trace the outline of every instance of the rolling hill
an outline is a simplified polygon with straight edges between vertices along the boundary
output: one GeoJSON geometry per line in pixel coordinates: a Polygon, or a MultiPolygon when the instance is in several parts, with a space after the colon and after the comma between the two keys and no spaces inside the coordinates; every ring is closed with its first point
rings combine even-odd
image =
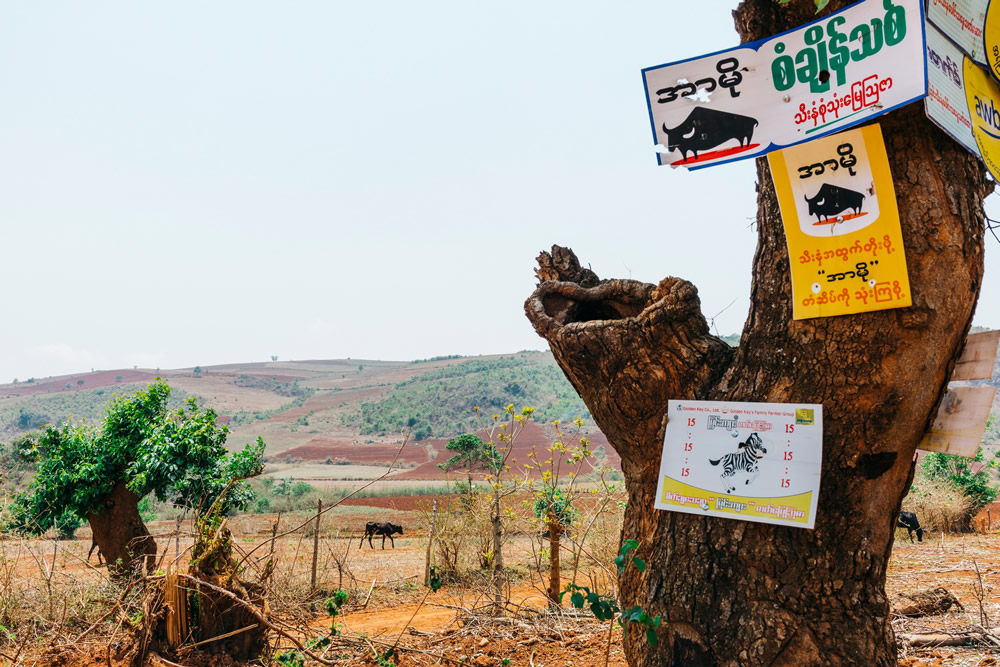
{"type": "Polygon", "coordinates": [[[400,457],[404,470],[393,478],[434,479],[442,477],[436,463],[449,458],[444,450],[449,438],[465,433],[483,431],[474,406],[487,418],[509,404],[536,406],[535,421],[518,443],[518,449],[549,446],[555,436],[551,421],[584,418],[586,435],[603,451],[606,462],[617,467],[618,458],[589,418],[589,413],[548,352],[523,351],[515,354],[474,357],[449,357],[405,362],[347,359],[246,363],[167,370],[138,369],[101,371],[0,385],[0,441],[8,441],[40,425],[67,419],[95,421],[103,415],[104,406],[114,395],[134,392],[159,375],[173,387],[172,401],[178,405],[187,397],[197,397],[201,405],[215,409],[231,430],[229,442],[233,449],[262,435],[266,442],[270,470],[287,474],[292,470],[319,477],[392,461],[407,431],[410,438],[400,457]],[[336,470],[308,465],[317,463],[333,465],[336,470]]]}

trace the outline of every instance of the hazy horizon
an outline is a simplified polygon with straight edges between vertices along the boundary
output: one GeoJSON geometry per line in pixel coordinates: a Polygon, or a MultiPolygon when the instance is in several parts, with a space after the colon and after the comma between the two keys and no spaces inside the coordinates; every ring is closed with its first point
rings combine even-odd
{"type": "MultiPolygon", "coordinates": [[[[0,333],[0,381],[76,373],[92,368],[177,368],[270,359],[394,358],[408,360],[455,354],[498,354],[545,347],[523,314],[523,303],[534,288],[535,255],[555,243],[570,247],[603,278],[628,277],[653,283],[671,274],[693,282],[718,333],[740,333],[747,315],[756,230],[755,164],[750,160],[692,173],[656,165],[640,69],[737,45],[731,12],[736,2],[709,0],[685,7],[684,24],[678,28],[676,7],[646,1],[625,11],[596,3],[410,4],[338,4],[309,0],[281,7],[257,0],[157,4],[107,1],[50,3],[7,3],[0,11],[0,202],[5,234],[0,263],[8,325],[0,333]]],[[[1000,245],[988,235],[984,284],[975,324],[1000,328],[1000,245]]],[[[1000,217],[997,194],[988,207],[1000,217]]]]}

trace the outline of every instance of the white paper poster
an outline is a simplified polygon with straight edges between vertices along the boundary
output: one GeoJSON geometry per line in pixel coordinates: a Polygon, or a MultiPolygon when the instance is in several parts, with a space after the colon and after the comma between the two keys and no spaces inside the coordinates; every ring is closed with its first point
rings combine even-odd
{"type": "Polygon", "coordinates": [[[867,0],[783,34],[704,56],[642,70],[649,114],[660,165],[682,166],[694,169],[757,156],[852,127],[925,95],[924,23],[921,0],[867,0]]]}
{"type": "Polygon", "coordinates": [[[669,400],[669,421],[665,435],[655,505],[656,509],[806,528],[814,528],[822,462],[822,405],[669,400]]]}

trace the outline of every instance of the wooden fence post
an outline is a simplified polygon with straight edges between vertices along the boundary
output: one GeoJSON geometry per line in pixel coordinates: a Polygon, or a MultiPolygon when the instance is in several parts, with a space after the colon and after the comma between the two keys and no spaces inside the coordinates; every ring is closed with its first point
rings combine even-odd
{"type": "Polygon", "coordinates": [[[315,521],[314,536],[314,541],[311,576],[311,584],[310,591],[316,592],[317,565],[318,557],[320,528],[320,524],[322,509],[322,499],[317,499],[317,512],[315,521]]]}
{"type": "Polygon", "coordinates": [[[437,504],[437,500],[435,499],[432,506],[432,517],[426,553],[424,585],[428,587],[430,578],[430,567],[433,541],[435,532],[437,504]]]}
{"type": "Polygon", "coordinates": [[[281,516],[281,512],[279,511],[276,518],[272,528],[272,537],[269,550],[269,560],[273,558],[273,556],[275,545],[275,541],[279,526],[281,516]]]}
{"type": "Polygon", "coordinates": [[[184,514],[182,514],[177,517],[176,521],[175,540],[175,561],[179,559],[179,545],[181,526],[184,518],[184,514]]]}

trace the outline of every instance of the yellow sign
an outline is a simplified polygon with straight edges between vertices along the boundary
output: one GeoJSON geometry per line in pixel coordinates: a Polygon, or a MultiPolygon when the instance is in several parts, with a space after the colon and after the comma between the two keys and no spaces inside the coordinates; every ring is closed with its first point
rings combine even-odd
{"type": "Polygon", "coordinates": [[[794,320],[833,316],[910,306],[911,300],[901,230],[892,179],[880,127],[876,124],[825,137],[768,155],[783,220],[790,260],[794,320]]]}
{"type": "Polygon", "coordinates": [[[965,89],[970,117],[972,121],[972,130],[982,158],[988,169],[995,179],[1000,179],[1000,89],[987,72],[973,63],[970,59],[966,58],[964,62],[964,73],[965,89]]]}
{"type": "Polygon", "coordinates": [[[992,74],[996,79],[1000,80],[1000,3],[990,2],[987,7],[984,21],[983,34],[985,50],[985,57],[992,74]]]}

